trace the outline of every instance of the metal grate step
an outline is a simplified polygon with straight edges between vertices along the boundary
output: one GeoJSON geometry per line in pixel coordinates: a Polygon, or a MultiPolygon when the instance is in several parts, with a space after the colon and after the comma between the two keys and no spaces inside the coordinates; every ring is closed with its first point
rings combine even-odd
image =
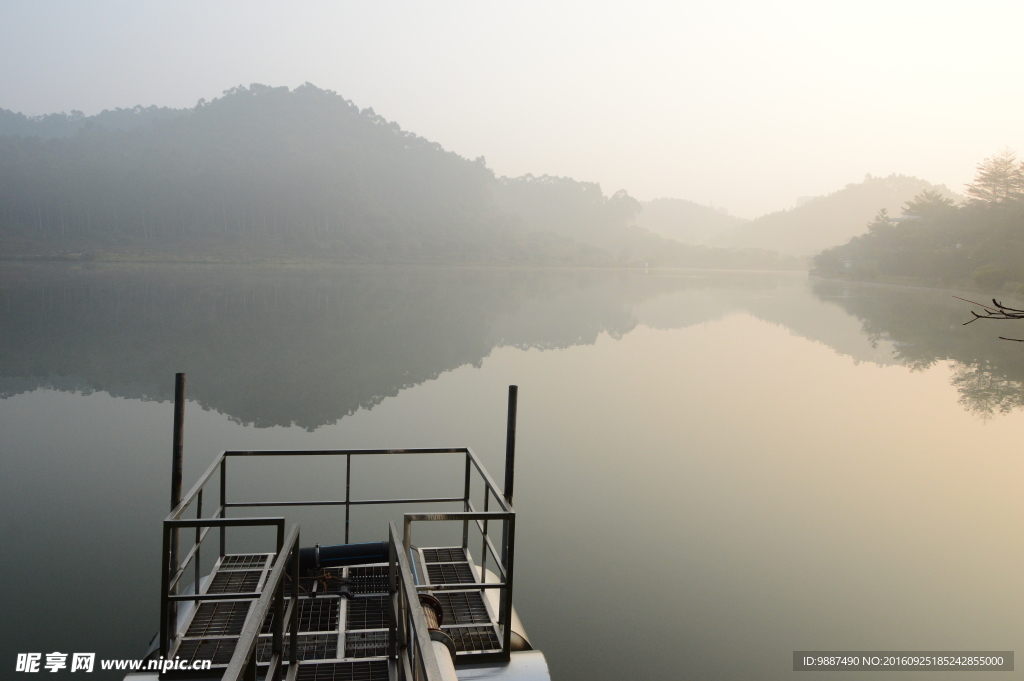
{"type": "Polygon", "coordinates": [[[466,554],[464,549],[460,547],[453,548],[446,548],[424,549],[422,551],[425,563],[454,562],[467,562],[466,554]]]}
{"type": "Polygon", "coordinates": [[[479,652],[500,650],[501,645],[493,626],[480,626],[478,627],[445,627],[444,630],[454,641],[457,652],[479,652]]]}
{"type": "Polygon", "coordinates": [[[268,557],[266,554],[237,554],[233,555],[224,555],[218,570],[241,570],[262,569],[266,564],[268,557]]]}
{"type": "Polygon", "coordinates": [[[348,600],[347,609],[346,628],[350,630],[369,629],[382,629],[390,626],[390,616],[387,596],[359,596],[348,600]]]}
{"type": "Polygon", "coordinates": [[[176,652],[175,657],[189,662],[197,660],[211,660],[213,665],[225,665],[229,663],[237,642],[237,638],[222,638],[218,639],[184,639],[176,652]]]}
{"type": "MultiPolygon", "coordinates": [[[[299,598],[298,632],[337,632],[340,610],[340,599],[336,597],[324,596],[315,598],[299,598]]],[[[272,609],[265,619],[261,631],[262,635],[272,633],[274,614],[272,609]]],[[[286,608],[291,599],[286,599],[286,608]]],[[[290,624],[286,622],[286,630],[290,624]]]]}
{"type": "Polygon", "coordinates": [[[427,565],[428,576],[430,583],[436,584],[474,583],[476,581],[472,571],[468,563],[438,563],[427,565]]]}
{"type": "Polygon", "coordinates": [[[378,661],[345,662],[335,663],[309,663],[301,664],[298,669],[297,681],[389,681],[387,661],[378,661]]]}
{"type": "Polygon", "coordinates": [[[380,566],[356,567],[349,568],[350,591],[357,594],[388,593],[388,578],[389,569],[387,565],[380,566]]]}
{"type": "Polygon", "coordinates": [[[385,631],[367,631],[347,632],[345,644],[345,657],[353,658],[382,657],[387,656],[387,651],[389,632],[385,631]]]}
{"type": "Polygon", "coordinates": [[[262,570],[253,570],[249,571],[239,571],[217,572],[206,592],[210,594],[237,593],[251,593],[256,591],[262,574],[262,570]]]}
{"type": "MultiPolygon", "coordinates": [[[[306,634],[298,636],[298,647],[297,656],[299,660],[324,659],[330,659],[338,657],[338,634],[306,634]]],[[[261,636],[257,643],[257,662],[262,663],[269,662],[272,652],[272,636],[261,636]]],[[[290,637],[285,635],[283,643],[283,656],[286,660],[290,654],[290,637]]]]}
{"type": "Polygon", "coordinates": [[[490,624],[491,620],[480,591],[468,591],[464,592],[438,592],[433,595],[440,601],[442,608],[442,625],[469,624],[490,624]]]}
{"type": "Polygon", "coordinates": [[[186,632],[185,637],[220,636],[236,636],[240,634],[247,614],[252,601],[231,601],[205,602],[200,605],[186,632]]]}

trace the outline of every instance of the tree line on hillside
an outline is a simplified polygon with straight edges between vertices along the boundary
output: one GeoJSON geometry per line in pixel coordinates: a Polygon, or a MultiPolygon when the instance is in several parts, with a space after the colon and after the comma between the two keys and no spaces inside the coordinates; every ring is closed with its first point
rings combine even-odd
{"type": "Polygon", "coordinates": [[[1024,166],[1009,149],[979,163],[974,181],[966,187],[967,200],[960,205],[932,190],[924,190],[905,205],[902,216],[893,217],[883,208],[869,224],[867,233],[852,239],[846,244],[825,250],[815,256],[812,274],[823,277],[860,279],[905,278],[945,285],[973,284],[985,289],[998,290],[1007,287],[1019,289],[1024,281],[1024,166]]]}
{"type": "Polygon", "coordinates": [[[483,158],[466,159],[328,91],[306,84],[292,90],[255,84],[226,91],[223,96],[190,109],[133,108],[107,111],[89,118],[77,112],[31,118],[0,111],[0,252],[4,256],[147,254],[206,256],[215,259],[286,257],[365,261],[554,262],[572,264],[636,264],[655,260],[674,265],[745,266],[752,262],[799,267],[773,254],[723,251],[709,255],[631,227],[642,206],[623,191],[606,197],[598,184],[551,176],[496,177],[483,158]]]}
{"type": "Polygon", "coordinates": [[[27,116],[21,113],[0,109],[0,136],[39,137],[43,139],[73,136],[83,129],[101,127],[110,130],[131,130],[150,125],[155,121],[177,118],[187,113],[189,109],[176,109],[152,106],[146,107],[137,106],[130,108],[118,108],[111,110],[105,110],[93,116],[86,116],[82,111],[74,110],[70,113],[54,113],[36,116],[27,116]]]}

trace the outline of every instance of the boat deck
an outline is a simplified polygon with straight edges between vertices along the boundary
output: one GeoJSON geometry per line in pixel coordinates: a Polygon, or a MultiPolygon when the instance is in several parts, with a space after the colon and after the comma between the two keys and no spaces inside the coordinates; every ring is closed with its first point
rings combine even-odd
{"type": "MultiPolygon", "coordinates": [[[[374,563],[321,569],[301,575],[299,585],[297,653],[298,671],[289,673],[287,678],[302,681],[384,681],[389,679],[388,648],[390,617],[388,598],[388,563],[374,563]]],[[[210,575],[202,580],[201,594],[218,594],[226,599],[206,601],[184,613],[178,629],[182,633],[170,655],[184,661],[211,660],[214,672],[227,667],[249,612],[266,583],[275,553],[255,554],[228,554],[219,559],[210,575]]],[[[455,643],[457,663],[471,662],[474,656],[502,651],[497,604],[479,589],[435,591],[443,611],[441,627],[455,643]]],[[[418,583],[426,585],[473,584],[484,571],[475,565],[469,551],[461,547],[413,548],[413,568],[418,583]]],[[[272,623],[274,615],[272,610],[264,620],[256,651],[257,665],[267,665],[271,656],[272,623]]],[[[289,653],[290,637],[285,636],[285,658],[289,653]]]]}

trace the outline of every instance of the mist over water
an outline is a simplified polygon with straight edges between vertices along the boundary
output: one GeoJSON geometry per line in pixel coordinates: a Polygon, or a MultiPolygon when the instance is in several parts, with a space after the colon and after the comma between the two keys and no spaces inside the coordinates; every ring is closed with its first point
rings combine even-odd
{"type": "MultiPolygon", "coordinates": [[[[173,372],[187,371],[186,487],[221,449],[472,446],[496,474],[503,461],[505,386],[520,385],[516,605],[534,644],[548,656],[553,678],[790,678],[793,649],[1020,649],[1020,543],[1012,541],[1020,511],[1020,390],[1024,369],[1017,345],[999,341],[991,327],[960,325],[970,314],[948,291],[808,280],[804,274],[390,267],[4,265],[0,271],[0,418],[2,570],[19,589],[3,589],[1,608],[25,617],[3,637],[3,658],[28,650],[92,650],[108,658],[141,656],[157,625],[159,524],[167,509],[173,372]]],[[[332,541],[338,528],[303,522],[304,543],[332,541]]],[[[358,525],[359,539],[378,540],[387,532],[367,515],[358,525]]],[[[327,473],[314,484],[330,489],[327,473]]]]}
{"type": "MultiPolygon", "coordinates": [[[[95,652],[101,660],[141,658],[159,625],[161,522],[168,512],[174,373],[186,372],[184,488],[223,450],[471,447],[498,480],[504,468],[507,386],[519,385],[514,602],[533,644],[547,656],[552,680],[791,679],[794,650],[1024,650],[1020,484],[1024,411],[1024,345],[1013,321],[966,323],[974,310],[1024,322],[1024,179],[1020,37],[1024,3],[818,2],[598,3],[563,0],[518,3],[152,2],[6,2],[0,56],[0,627],[0,670],[22,652],[95,652]]],[[[461,498],[464,459],[445,456],[353,457],[351,478],[333,457],[233,457],[227,477],[230,501],[350,499],[409,498],[461,498]]],[[[459,510],[452,501],[427,506],[275,507],[301,526],[302,545],[383,540],[402,512],[459,510]]],[[[228,537],[228,551],[274,551],[272,537],[250,528],[228,537]]],[[[440,523],[421,523],[412,544],[456,544],[440,523]]],[[[217,560],[206,548],[193,581],[217,560]]]]}

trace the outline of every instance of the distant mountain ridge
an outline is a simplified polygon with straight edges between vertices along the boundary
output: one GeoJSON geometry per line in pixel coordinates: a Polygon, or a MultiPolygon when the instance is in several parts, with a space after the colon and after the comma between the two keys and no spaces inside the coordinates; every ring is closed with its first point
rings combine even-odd
{"type": "Polygon", "coordinates": [[[707,245],[711,243],[712,239],[721,233],[738,227],[746,222],[743,218],[728,215],[724,210],[702,205],[692,201],[672,198],[660,198],[642,203],[643,211],[636,217],[636,224],[652,232],[684,243],[707,245]]]}
{"type": "Polygon", "coordinates": [[[946,197],[956,200],[961,198],[943,185],[936,185],[914,177],[895,174],[886,177],[866,177],[862,183],[852,183],[833,193],[808,200],[791,209],[768,214],[718,234],[709,243],[719,246],[739,246],[770,249],[798,256],[811,256],[823,250],[846,242],[853,237],[865,233],[871,219],[882,207],[894,216],[900,216],[903,205],[926,189],[935,191],[946,197]]]}
{"type": "Polygon", "coordinates": [[[927,188],[955,201],[963,199],[943,185],[936,185],[914,177],[893,174],[887,177],[866,177],[861,183],[849,183],[842,189],[824,196],[804,197],[796,207],[767,214],[752,220],[731,216],[721,210],[680,199],[658,199],[642,203],[644,211],[637,216],[636,224],[660,235],[685,243],[723,247],[764,249],[794,256],[807,257],[843,243],[866,232],[868,222],[884,207],[892,217],[899,217],[906,203],[927,188]]]}
{"type": "Polygon", "coordinates": [[[0,257],[48,257],[215,260],[246,261],[269,259],[363,262],[445,262],[753,268],[798,268],[798,260],[749,249],[693,248],[633,226],[641,206],[623,190],[607,197],[598,184],[551,176],[496,177],[483,158],[469,160],[333,93],[308,84],[293,89],[255,84],[226,91],[224,96],[189,109],[144,108],[120,109],[86,117],[79,112],[32,117],[0,110],[0,257]]]}

